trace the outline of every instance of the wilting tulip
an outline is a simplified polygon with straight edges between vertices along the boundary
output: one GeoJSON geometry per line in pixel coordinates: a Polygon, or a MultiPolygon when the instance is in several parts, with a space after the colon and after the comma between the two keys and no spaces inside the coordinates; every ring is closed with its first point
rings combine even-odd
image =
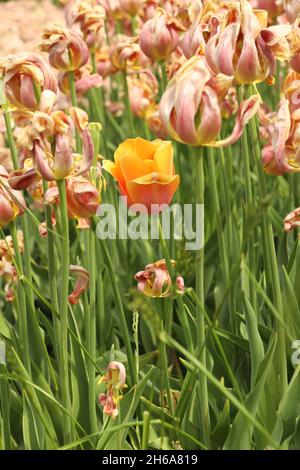
{"type": "Polygon", "coordinates": [[[74,291],[68,296],[68,301],[72,304],[77,304],[81,295],[87,290],[89,282],[89,275],[88,271],[80,266],[72,265],[70,265],[70,272],[76,276],[76,279],[74,291]]]}
{"type": "Polygon", "coordinates": [[[151,213],[151,204],[169,204],[179,184],[179,176],[174,174],[173,153],[173,148],[171,142],[158,140],[150,142],[140,138],[135,139],[129,139],[120,144],[114,155],[114,162],[107,160],[104,161],[103,166],[118,182],[120,191],[123,196],[127,196],[129,207],[133,204],[143,204],[151,213]]]}
{"type": "Polygon", "coordinates": [[[67,179],[67,184],[66,188],[67,194],[67,199],[68,209],[72,216],[76,218],[89,218],[94,215],[95,215],[100,203],[100,196],[99,192],[95,186],[86,179],[82,177],[71,177],[67,179]]]}
{"type": "Polygon", "coordinates": [[[0,167],[0,228],[4,227],[14,220],[17,216],[21,215],[25,212],[26,205],[25,201],[21,193],[12,189],[9,185],[8,178],[8,174],[4,167],[0,167]]]}
{"type": "Polygon", "coordinates": [[[176,48],[179,42],[179,36],[178,32],[183,30],[181,24],[173,17],[161,8],[158,8],[155,13],[154,16],[143,25],[140,35],[140,47],[146,56],[155,61],[159,61],[167,59],[176,48]]]}
{"type": "Polygon", "coordinates": [[[300,171],[300,154],[299,150],[300,144],[300,116],[296,119],[297,116],[294,112],[294,118],[291,119],[288,100],[282,98],[279,105],[277,113],[271,117],[270,121],[267,125],[267,130],[270,137],[270,142],[263,148],[262,152],[264,171],[269,174],[274,175],[281,175],[285,173],[294,173],[300,171]]]}
{"type": "Polygon", "coordinates": [[[126,382],[126,372],[125,368],[123,364],[117,361],[111,361],[108,366],[106,375],[100,379],[100,383],[104,381],[107,385],[107,393],[101,393],[98,398],[98,400],[103,409],[103,413],[113,418],[113,419],[117,417],[119,412],[118,407],[119,402],[122,398],[122,389],[126,387],[125,380],[126,382]]]}
{"type": "Polygon", "coordinates": [[[105,35],[105,9],[94,0],[80,0],[72,5],[71,4],[66,17],[68,27],[72,29],[77,25],[79,25],[81,31],[85,42],[91,50],[95,50],[101,46],[105,35]]]}
{"type": "Polygon", "coordinates": [[[284,230],[287,232],[289,232],[296,228],[299,228],[300,226],[300,207],[295,209],[286,216],[284,220],[284,230]]]}
{"type": "Polygon", "coordinates": [[[123,35],[117,35],[115,40],[111,46],[110,51],[110,59],[113,67],[118,70],[135,69],[141,69],[147,61],[147,57],[143,53],[137,41],[137,38],[133,38],[123,35]]]}
{"type": "Polygon", "coordinates": [[[54,73],[50,66],[41,58],[35,54],[24,54],[20,55],[10,56],[0,60],[0,76],[3,76],[5,85],[5,91],[8,101],[18,108],[25,108],[31,110],[36,110],[39,106],[35,93],[35,87],[39,88],[42,93],[45,90],[50,90],[56,94],[57,90],[57,81],[54,73]]]}
{"type": "Polygon", "coordinates": [[[228,12],[228,23],[224,28],[220,27],[218,32],[211,37],[207,43],[205,54],[208,64],[215,74],[222,73],[228,76],[233,76],[237,84],[250,83],[256,83],[272,77],[275,71],[275,58],[268,48],[260,35],[261,30],[267,27],[267,11],[261,10],[254,11],[247,0],[242,0],[238,3],[234,4],[234,11],[228,12]]]}
{"type": "MultiPolygon", "coordinates": [[[[170,295],[172,290],[172,282],[170,274],[167,269],[165,258],[152,264],[148,264],[145,268],[145,270],[137,272],[134,277],[138,284],[137,286],[138,290],[147,296],[155,298],[158,297],[166,297],[170,295]]],[[[176,285],[178,290],[180,294],[184,294],[184,279],[179,275],[176,279],[176,285]]],[[[174,267],[175,261],[172,260],[171,262],[174,267]]]]}
{"type": "MultiPolygon", "coordinates": [[[[102,75],[101,77],[98,73],[92,74],[90,72],[90,68],[87,66],[80,69],[76,70],[74,74],[75,76],[75,87],[77,96],[83,95],[92,88],[99,88],[103,83],[102,75]]],[[[68,71],[64,73],[60,73],[58,78],[58,82],[60,90],[64,93],[68,95],[70,94],[70,89],[69,76],[68,71]]]]}
{"type": "Polygon", "coordinates": [[[220,134],[222,123],[221,108],[220,103],[227,94],[231,86],[232,79],[221,74],[213,76],[207,67],[204,56],[196,56],[189,60],[178,71],[168,85],[160,103],[160,117],[164,127],[173,139],[195,146],[205,145],[212,146],[222,146],[231,145],[239,139],[247,122],[254,116],[259,107],[260,97],[256,95],[241,103],[232,134],[220,142],[215,140],[220,134]]]}
{"type": "Polygon", "coordinates": [[[89,58],[89,51],[87,46],[79,34],[66,28],[64,28],[58,25],[52,25],[43,29],[42,38],[43,41],[40,46],[41,50],[49,53],[49,60],[52,66],[61,71],[74,71],[86,64],[89,58]]]}

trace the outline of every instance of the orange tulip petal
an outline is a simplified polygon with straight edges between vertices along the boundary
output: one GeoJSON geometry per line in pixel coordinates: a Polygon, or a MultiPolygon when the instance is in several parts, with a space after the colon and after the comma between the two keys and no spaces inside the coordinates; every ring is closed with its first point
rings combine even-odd
{"type": "Polygon", "coordinates": [[[169,174],[173,174],[174,170],[173,161],[173,150],[172,143],[168,141],[167,142],[161,143],[159,148],[157,150],[154,157],[155,167],[156,171],[159,172],[169,174]]]}
{"type": "Polygon", "coordinates": [[[171,201],[173,196],[179,185],[179,175],[170,176],[159,173],[153,173],[136,179],[132,181],[127,182],[127,192],[132,203],[144,204],[149,211],[151,208],[151,204],[169,204],[171,201]]]}

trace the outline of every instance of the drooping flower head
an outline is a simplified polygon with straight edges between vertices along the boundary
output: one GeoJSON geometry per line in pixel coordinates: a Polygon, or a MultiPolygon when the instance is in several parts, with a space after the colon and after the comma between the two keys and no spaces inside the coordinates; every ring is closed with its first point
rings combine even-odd
{"type": "Polygon", "coordinates": [[[13,190],[10,186],[8,180],[8,174],[4,167],[0,166],[0,228],[4,227],[10,223],[18,216],[23,214],[26,208],[26,204],[22,194],[18,191],[13,190]]]}
{"type": "Polygon", "coordinates": [[[178,32],[183,30],[182,25],[173,17],[160,7],[155,12],[154,16],[145,23],[144,24],[141,30],[140,37],[140,46],[145,55],[154,61],[159,61],[167,59],[176,48],[179,42],[179,36],[178,32]]]}
{"type": "MultiPolygon", "coordinates": [[[[162,259],[146,266],[144,271],[140,271],[133,276],[138,283],[138,290],[147,296],[156,298],[157,297],[166,297],[171,294],[172,286],[172,282],[170,274],[167,269],[166,263],[165,259],[162,259]]],[[[182,277],[179,275],[176,279],[176,283],[179,293],[183,294],[184,290],[184,282],[182,277]]],[[[175,261],[172,260],[172,265],[175,266],[175,261]]]]}
{"type": "Polygon", "coordinates": [[[77,32],[64,28],[59,25],[54,24],[44,28],[42,35],[42,42],[40,46],[41,50],[49,53],[49,60],[52,66],[61,71],[73,71],[78,69],[87,63],[89,56],[89,51],[87,46],[81,36],[77,32]]]}
{"type": "Polygon", "coordinates": [[[260,103],[260,97],[256,95],[243,102],[239,107],[235,125],[231,135],[218,143],[216,140],[220,133],[222,124],[222,114],[221,103],[229,91],[232,84],[232,78],[222,74],[214,76],[207,66],[204,56],[195,56],[186,62],[177,72],[169,83],[161,99],[160,106],[160,117],[164,127],[172,138],[178,141],[195,146],[203,145],[218,146],[230,145],[237,141],[241,135],[244,127],[257,111],[260,103]]]}
{"type": "Polygon", "coordinates": [[[87,270],[80,266],[74,265],[70,265],[70,273],[74,274],[76,277],[76,281],[75,286],[73,291],[68,297],[68,301],[72,304],[77,304],[81,295],[87,290],[89,282],[89,274],[87,270]]]}
{"type": "Polygon", "coordinates": [[[108,365],[106,375],[101,378],[99,382],[103,382],[107,384],[107,393],[101,393],[98,398],[99,402],[103,409],[103,413],[113,418],[113,419],[117,417],[119,412],[118,408],[119,402],[122,398],[122,389],[126,388],[126,372],[125,368],[123,364],[117,361],[111,361],[108,365]]]}
{"type": "Polygon", "coordinates": [[[54,72],[51,68],[41,57],[36,54],[21,54],[6,57],[0,60],[0,75],[4,80],[6,97],[10,103],[18,108],[33,110],[37,109],[39,105],[35,90],[38,87],[41,92],[48,90],[56,94],[57,90],[57,81],[54,72]]]}

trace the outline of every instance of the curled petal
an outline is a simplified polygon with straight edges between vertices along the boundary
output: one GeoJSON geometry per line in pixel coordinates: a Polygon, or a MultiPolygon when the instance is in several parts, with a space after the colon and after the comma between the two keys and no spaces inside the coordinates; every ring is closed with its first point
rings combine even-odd
{"type": "Polygon", "coordinates": [[[89,274],[87,270],[79,266],[75,265],[70,265],[70,271],[71,273],[76,275],[76,281],[74,290],[68,297],[68,301],[72,304],[77,304],[81,295],[87,290],[89,282],[89,274]]]}
{"type": "Polygon", "coordinates": [[[221,147],[231,145],[235,143],[241,136],[243,132],[243,130],[246,125],[250,120],[258,111],[261,101],[260,95],[253,95],[242,103],[239,108],[235,126],[230,136],[220,141],[210,143],[209,145],[216,147],[221,147]]]}
{"type": "Polygon", "coordinates": [[[300,207],[295,209],[286,216],[284,220],[284,230],[287,232],[289,232],[296,228],[300,227],[300,207]]]}
{"type": "Polygon", "coordinates": [[[77,94],[84,94],[89,90],[92,88],[98,88],[102,86],[103,82],[103,78],[98,74],[94,74],[83,77],[77,81],[76,82],[76,90],[77,94]]]}
{"type": "Polygon", "coordinates": [[[53,168],[54,176],[55,174],[55,179],[59,180],[64,178],[68,176],[72,172],[73,166],[73,161],[72,154],[69,142],[67,136],[60,134],[56,134],[55,158],[53,168]]]}

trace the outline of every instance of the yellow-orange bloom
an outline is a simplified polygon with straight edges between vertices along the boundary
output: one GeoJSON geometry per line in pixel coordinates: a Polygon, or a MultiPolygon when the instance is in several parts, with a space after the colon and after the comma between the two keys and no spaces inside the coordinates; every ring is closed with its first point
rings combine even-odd
{"type": "Polygon", "coordinates": [[[169,204],[179,184],[179,176],[174,174],[173,153],[173,148],[170,141],[157,140],[150,142],[141,138],[129,139],[120,144],[114,155],[114,162],[107,160],[104,161],[103,166],[118,182],[121,194],[128,197],[128,206],[135,204],[144,204],[150,213],[152,204],[169,204]]]}

